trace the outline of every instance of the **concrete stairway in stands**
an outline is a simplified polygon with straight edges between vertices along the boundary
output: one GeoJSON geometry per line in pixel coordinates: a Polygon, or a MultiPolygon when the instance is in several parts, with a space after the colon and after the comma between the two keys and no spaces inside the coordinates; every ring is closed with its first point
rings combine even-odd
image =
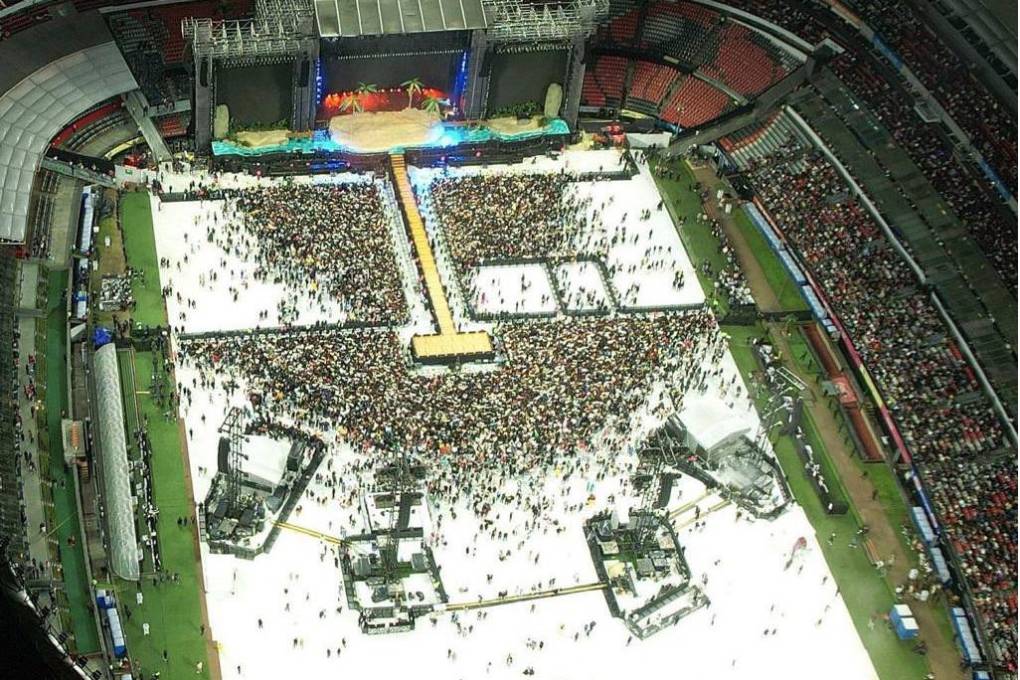
{"type": "Polygon", "coordinates": [[[151,118],[147,116],[148,104],[140,90],[134,90],[124,95],[125,105],[138,127],[150,149],[160,162],[169,161],[172,157],[170,151],[151,118]]]}

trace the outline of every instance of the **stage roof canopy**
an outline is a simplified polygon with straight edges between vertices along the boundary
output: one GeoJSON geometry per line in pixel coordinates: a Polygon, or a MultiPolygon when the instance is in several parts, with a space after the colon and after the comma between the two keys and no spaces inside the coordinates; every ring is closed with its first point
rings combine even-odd
{"type": "Polygon", "coordinates": [[[488,26],[482,0],[314,0],[314,8],[320,37],[349,37],[417,33],[440,31],[482,29],[488,26]]]}

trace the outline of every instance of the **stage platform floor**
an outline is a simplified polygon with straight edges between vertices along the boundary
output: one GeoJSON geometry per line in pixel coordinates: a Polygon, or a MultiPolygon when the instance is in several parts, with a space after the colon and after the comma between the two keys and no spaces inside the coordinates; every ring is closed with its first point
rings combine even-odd
{"type": "Polygon", "coordinates": [[[479,358],[493,355],[493,347],[490,335],[484,331],[460,333],[455,325],[435,257],[408,178],[406,163],[403,155],[393,153],[390,157],[399,198],[404,210],[412,240],[419,262],[439,334],[413,336],[412,341],[412,350],[416,359],[424,361],[442,361],[449,359],[470,357],[479,358]]]}
{"type": "Polygon", "coordinates": [[[475,331],[449,334],[417,335],[412,338],[412,352],[415,358],[423,362],[438,361],[455,358],[484,358],[493,354],[493,347],[490,335],[484,331],[475,331]]]}

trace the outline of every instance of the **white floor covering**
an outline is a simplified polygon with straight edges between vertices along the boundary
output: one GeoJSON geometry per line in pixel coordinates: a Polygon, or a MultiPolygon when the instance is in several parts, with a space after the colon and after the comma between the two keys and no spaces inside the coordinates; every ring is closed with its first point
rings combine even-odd
{"type": "MultiPolygon", "coordinates": [[[[465,679],[520,678],[525,669],[534,668],[534,679],[593,680],[624,677],[753,678],[868,680],[876,676],[801,508],[795,506],[773,522],[737,520],[734,505],[705,516],[704,529],[683,526],[693,513],[678,517],[679,537],[697,582],[707,576],[704,589],[712,604],[646,641],[629,641],[626,627],[610,617],[602,593],[594,592],[454,614],[442,613],[418,622],[417,630],[401,635],[365,636],[357,628],[357,614],[346,609],[332,547],[306,535],[284,531],[270,554],[246,561],[202,551],[211,630],[217,642],[225,678],[266,679],[356,676],[465,679]],[[784,569],[794,543],[803,536],[809,545],[789,570],[784,569]],[[597,624],[589,636],[581,629],[592,622],[597,624]]],[[[500,590],[515,593],[596,581],[581,523],[598,509],[635,502],[627,480],[637,460],[632,451],[611,451],[596,445],[559,470],[536,470],[519,482],[531,497],[548,501],[536,526],[524,529],[525,510],[497,504],[490,516],[509,539],[493,539],[462,500],[433,501],[430,512],[440,527],[429,538],[453,603],[495,597],[500,590]]],[[[244,285],[247,262],[220,263],[225,254],[205,245],[205,224],[217,202],[154,205],[158,253],[172,262],[160,275],[197,306],[189,310],[169,299],[171,323],[188,331],[237,329],[256,325],[258,311],[296,294],[303,323],[337,319],[343,308],[274,286],[249,284],[236,304],[227,285],[244,285]],[[222,271],[219,287],[200,286],[199,276],[215,268],[222,271]],[[176,270],[186,252],[190,262],[176,270]]],[[[592,242],[619,233],[619,243],[608,248],[607,266],[615,266],[614,287],[627,305],[699,305],[705,299],[666,211],[657,211],[658,194],[646,170],[631,181],[589,182],[597,204],[614,197],[602,212],[603,223],[623,226],[590,236],[592,242]],[[673,286],[678,271],[683,273],[684,286],[673,286]],[[651,209],[650,219],[639,220],[641,209],[651,209]]],[[[361,453],[324,432],[331,445],[327,464],[344,475],[344,489],[332,500],[327,489],[313,482],[291,522],[335,537],[360,530],[351,502],[361,481],[349,468],[361,453]]],[[[195,390],[191,407],[183,406],[196,501],[205,496],[215,464],[217,429],[229,403],[243,404],[244,386],[228,398],[222,389],[195,390]]],[[[723,388],[737,369],[727,353],[722,378],[694,400],[715,400],[741,426],[756,430],[758,419],[744,391],[723,388]]],[[[545,157],[510,169],[488,168],[469,171],[552,171],[617,164],[615,152],[571,152],[554,161],[545,157]]],[[[654,390],[646,411],[635,415],[634,444],[657,424],[654,390]]],[[[699,483],[685,477],[670,504],[675,508],[703,494],[699,483]]],[[[591,267],[573,267],[573,289],[596,290],[591,267]]],[[[179,366],[178,379],[189,386],[197,370],[179,366]]],[[[425,323],[419,304],[408,333],[425,323]]],[[[519,271],[505,285],[521,287],[519,271]]],[[[255,179],[224,178],[222,182],[245,183],[255,179]]],[[[712,499],[700,503],[704,514],[712,499]]],[[[498,299],[497,288],[484,292],[498,299]]]]}

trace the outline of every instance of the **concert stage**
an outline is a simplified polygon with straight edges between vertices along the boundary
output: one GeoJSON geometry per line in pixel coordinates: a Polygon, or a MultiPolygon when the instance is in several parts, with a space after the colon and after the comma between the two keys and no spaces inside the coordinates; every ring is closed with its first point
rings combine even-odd
{"type": "Polygon", "coordinates": [[[311,134],[291,135],[284,131],[265,131],[265,136],[275,133],[277,138],[284,137],[286,141],[255,146],[247,146],[225,140],[212,141],[213,156],[237,156],[254,157],[276,154],[313,154],[382,152],[399,153],[407,149],[448,148],[463,144],[476,144],[490,142],[515,142],[569,134],[569,128],[563,119],[552,119],[541,126],[534,118],[520,124],[514,119],[498,119],[473,123],[440,121],[438,117],[426,118],[429,114],[422,110],[406,110],[393,112],[366,112],[334,117],[329,130],[315,130],[311,134]]]}

